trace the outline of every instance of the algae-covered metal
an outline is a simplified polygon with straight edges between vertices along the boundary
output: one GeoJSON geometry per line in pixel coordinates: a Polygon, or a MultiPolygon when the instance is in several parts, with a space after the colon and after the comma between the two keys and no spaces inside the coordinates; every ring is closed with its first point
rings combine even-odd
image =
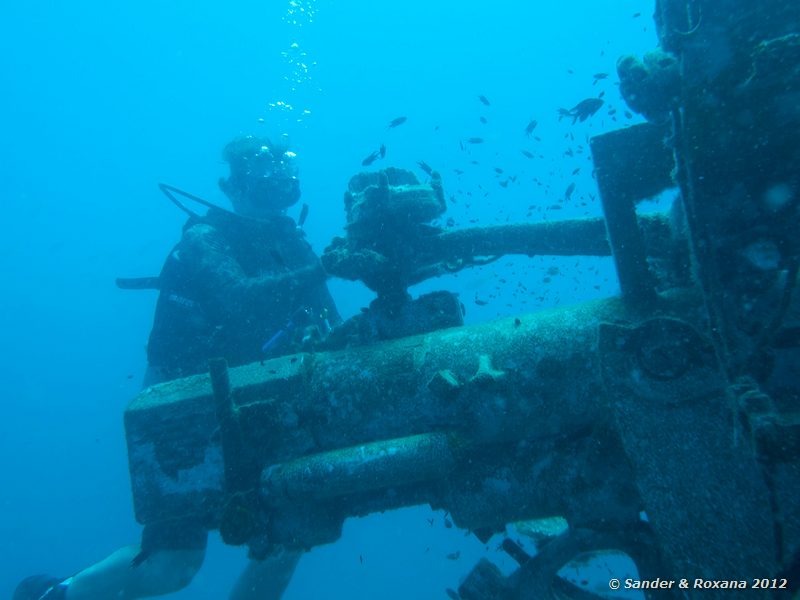
{"type": "MultiPolygon", "coordinates": [[[[510,577],[481,562],[458,590],[462,599],[583,597],[554,574],[568,559],[604,548],[622,549],[635,560],[641,579],[702,581],[688,595],[727,597],[730,591],[701,585],[703,581],[748,581],[748,596],[765,597],[772,589],[752,589],[753,580],[796,583],[800,542],[800,431],[797,399],[800,395],[800,300],[796,292],[800,265],[799,108],[800,4],[774,0],[659,0],[655,7],[661,47],[644,57],[625,57],[618,62],[622,95],[652,123],[597,137],[592,144],[606,219],[445,232],[425,223],[445,209],[440,179],[433,171],[429,185],[398,169],[355,177],[347,193],[349,236],[333,243],[323,259],[331,271],[367,282],[387,302],[381,317],[400,314],[410,284],[475,262],[480,253],[612,253],[624,296],[406,338],[407,324],[398,324],[392,340],[338,350],[287,356],[215,373],[167,383],[142,391],[125,412],[136,518],[145,523],[197,513],[234,543],[247,543],[254,556],[265,556],[281,545],[306,548],[337,539],[345,518],[422,502],[449,510],[455,523],[485,539],[511,522],[559,516],[568,522],[531,557],[509,541],[503,546],[521,566],[510,577]],[[671,218],[645,219],[636,213],[636,202],[672,183],[681,190],[671,218]],[[387,238],[379,224],[398,225],[387,238]]],[[[680,597],[678,588],[658,592],[680,597]]]]}
{"type": "MultiPolygon", "coordinates": [[[[230,369],[231,399],[238,414],[243,442],[265,468],[305,456],[385,440],[452,430],[472,444],[507,443],[532,438],[556,436],[589,427],[607,417],[607,406],[597,401],[603,394],[596,346],[599,322],[624,320],[624,309],[618,300],[612,299],[490,323],[453,329],[336,352],[292,355],[230,369]]],[[[198,511],[218,511],[223,501],[224,480],[220,429],[216,415],[210,376],[199,375],[145,389],[128,407],[126,420],[137,517],[143,522],[178,517],[192,502],[198,511]],[[202,471],[202,483],[189,490],[173,487],[172,482],[202,471]]]]}
{"type": "MultiPolygon", "coordinates": [[[[229,370],[230,396],[240,424],[240,445],[260,467],[251,487],[260,490],[271,517],[258,536],[275,544],[297,542],[308,546],[335,540],[344,517],[400,506],[424,503],[447,508],[459,525],[474,531],[498,531],[511,521],[563,514],[574,526],[611,522],[627,527],[638,520],[635,486],[620,444],[614,435],[614,397],[607,394],[605,378],[612,365],[641,386],[650,381],[666,396],[715,398],[722,386],[710,342],[701,334],[685,340],[685,333],[632,322],[622,300],[608,299],[474,326],[455,328],[343,351],[288,356],[229,370]],[[685,349],[689,358],[666,365],[663,358],[685,349]],[[634,332],[625,342],[617,329],[626,325],[634,332]]],[[[137,518],[145,523],[195,512],[221,526],[228,500],[221,449],[222,438],[209,376],[197,376],[147,389],[129,406],[126,417],[137,518]],[[175,487],[174,482],[197,478],[195,487],[175,487]]],[[[683,316],[673,321],[696,333],[700,319],[699,305],[691,294],[663,298],[659,313],[683,316]]]]}

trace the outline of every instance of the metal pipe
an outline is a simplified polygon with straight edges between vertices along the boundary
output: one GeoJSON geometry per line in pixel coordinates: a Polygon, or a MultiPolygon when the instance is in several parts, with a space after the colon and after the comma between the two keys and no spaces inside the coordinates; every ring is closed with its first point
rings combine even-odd
{"type": "Polygon", "coordinates": [[[262,496],[269,506],[290,504],[295,501],[321,500],[358,492],[370,491],[443,478],[456,464],[456,439],[451,433],[435,432],[364,444],[303,457],[264,469],[261,482],[262,496]]]}

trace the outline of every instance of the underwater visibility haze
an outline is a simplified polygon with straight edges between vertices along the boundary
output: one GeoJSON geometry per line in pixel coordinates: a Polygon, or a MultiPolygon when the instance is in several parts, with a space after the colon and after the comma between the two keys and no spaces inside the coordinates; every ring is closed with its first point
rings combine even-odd
{"type": "MultiPolygon", "coordinates": [[[[296,154],[302,197],[287,213],[297,221],[304,203],[309,207],[302,229],[317,255],[346,230],[344,195],[352,175],[394,167],[411,171],[425,184],[438,172],[447,208],[434,224],[447,230],[603,217],[589,138],[645,122],[621,98],[616,63],[621,55],[641,56],[657,46],[652,0],[507,1],[503,2],[310,0],[101,3],[94,0],[66,2],[7,3],[0,11],[2,155],[3,174],[0,192],[6,223],[0,242],[4,302],[0,317],[5,412],[0,420],[0,557],[0,597],[10,597],[20,578],[40,571],[66,577],[140,537],[134,515],[122,412],[139,391],[147,365],[145,349],[158,293],[117,289],[115,278],[155,276],[180,235],[186,216],[158,191],[163,182],[227,208],[218,180],[228,172],[220,153],[228,141],[244,134],[287,140],[296,154]]],[[[420,506],[346,521],[341,539],[304,555],[284,598],[445,598],[484,556],[508,573],[518,567],[494,537],[487,544],[454,525],[446,511],[420,506]]],[[[509,256],[413,285],[412,296],[441,289],[459,294],[467,325],[620,294],[620,287],[611,256],[509,256]]],[[[169,597],[200,600],[224,598],[245,562],[245,549],[225,546],[213,532],[204,566],[188,588],[169,597]]],[[[365,285],[332,277],[328,286],[344,319],[357,315],[375,296],[365,285]]],[[[654,210],[666,210],[676,192],[672,189],[651,201],[654,210]]]]}

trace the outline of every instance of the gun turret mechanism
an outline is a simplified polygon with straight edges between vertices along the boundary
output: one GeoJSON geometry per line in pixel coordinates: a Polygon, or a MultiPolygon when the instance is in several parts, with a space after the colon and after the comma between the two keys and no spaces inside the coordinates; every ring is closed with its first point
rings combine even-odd
{"type": "MultiPolygon", "coordinates": [[[[776,587],[796,587],[800,526],[800,409],[800,298],[796,293],[800,247],[796,233],[800,207],[800,61],[800,3],[780,0],[658,0],[656,16],[662,48],[642,62],[632,58],[619,62],[624,93],[652,122],[594,137],[591,145],[605,218],[447,230],[431,224],[446,210],[441,179],[435,172],[427,184],[399,168],[355,176],[345,195],[348,237],[335,239],[322,258],[331,274],[365,282],[378,298],[350,332],[371,346],[335,344],[328,351],[287,356],[228,370],[218,362],[210,372],[144,390],[125,411],[135,513],[144,524],[194,513],[261,557],[284,545],[306,548],[336,540],[346,517],[424,503],[450,511],[454,522],[484,540],[515,522],[563,516],[568,526],[538,538],[539,552],[531,557],[510,539],[502,545],[520,566],[510,577],[480,562],[458,589],[463,599],[587,598],[587,593],[555,575],[569,559],[614,547],[633,558],[642,580],[688,580],[692,596],[730,598],[730,591],[701,582],[745,582],[752,597],[765,597],[776,587]],[[613,255],[623,294],[612,298],[464,327],[454,295],[442,291],[435,301],[409,299],[408,287],[426,279],[511,253],[613,255]],[[638,215],[636,204],[670,186],[681,190],[672,218],[638,215]]],[[[680,597],[677,584],[658,590],[659,597],[680,597]]]]}

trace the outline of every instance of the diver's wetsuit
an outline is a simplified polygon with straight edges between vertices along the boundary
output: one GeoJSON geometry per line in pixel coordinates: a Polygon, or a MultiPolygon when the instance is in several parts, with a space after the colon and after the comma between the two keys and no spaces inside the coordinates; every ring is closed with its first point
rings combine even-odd
{"type": "MultiPolygon", "coordinates": [[[[231,367],[298,350],[297,339],[309,325],[333,326],[341,320],[325,282],[325,274],[317,257],[291,218],[278,215],[268,221],[253,220],[212,208],[204,218],[191,218],[184,227],[182,238],[167,258],[160,276],[160,293],[148,345],[149,372],[145,384],[150,384],[208,371],[209,358],[224,357],[231,367]]],[[[168,523],[153,523],[145,526],[138,562],[157,550],[190,550],[204,548],[210,523],[200,515],[168,523]]]]}
{"type": "Polygon", "coordinates": [[[224,357],[231,367],[300,349],[290,343],[311,322],[321,325],[325,316],[332,325],[340,320],[325,282],[325,276],[318,259],[291,218],[281,215],[265,221],[244,218],[222,210],[212,209],[204,218],[188,220],[181,240],[166,259],[160,278],[160,292],[147,350],[151,374],[149,384],[207,371],[209,358],[224,357]]]}

